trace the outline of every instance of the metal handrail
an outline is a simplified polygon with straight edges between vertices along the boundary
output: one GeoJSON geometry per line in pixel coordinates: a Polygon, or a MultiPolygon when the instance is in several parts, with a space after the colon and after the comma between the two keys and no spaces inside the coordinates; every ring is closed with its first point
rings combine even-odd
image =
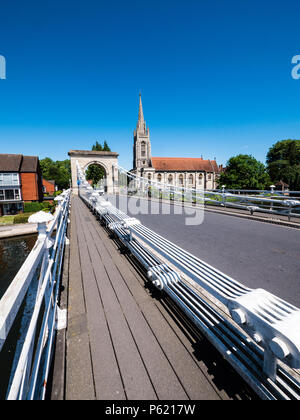
{"type": "Polygon", "coordinates": [[[55,216],[40,212],[32,216],[28,222],[38,223],[38,239],[33,249],[0,301],[0,350],[3,346],[22,304],[26,305],[26,316],[30,315],[25,328],[21,332],[21,336],[18,341],[11,371],[7,395],[7,400],[26,399],[44,399],[53,345],[54,335],[58,316],[60,312],[57,304],[58,300],[59,285],[65,244],[70,202],[70,191],[66,191],[56,199],[59,203],[55,216]],[[30,290],[35,298],[28,299],[30,290]]]}
{"type": "MultiPolygon", "coordinates": [[[[170,200],[203,205],[210,205],[242,209],[248,211],[252,214],[259,212],[287,216],[289,221],[291,217],[300,218],[300,202],[299,198],[300,192],[294,191],[289,191],[287,196],[283,192],[271,190],[270,191],[252,190],[237,190],[225,189],[225,187],[221,190],[207,190],[196,188],[180,187],[138,176],[130,172],[118,165],[114,166],[131,181],[131,189],[139,196],[147,196],[151,191],[151,196],[156,196],[161,199],[164,194],[170,200]],[[261,195],[249,195],[251,191],[261,195]],[[243,192],[243,194],[235,194],[230,191],[239,192],[243,192]],[[290,196],[297,193],[296,197],[290,196]],[[294,211],[298,209],[299,213],[294,211]],[[266,196],[270,193],[270,197],[266,196]]],[[[84,175],[78,171],[79,179],[84,180],[84,175]]],[[[116,180],[115,189],[121,188],[116,180]]],[[[122,187],[127,189],[127,186],[122,187]]]]}
{"type": "Polygon", "coordinates": [[[300,399],[300,386],[298,376],[291,378],[289,372],[282,367],[281,363],[295,369],[300,369],[300,335],[299,330],[300,310],[287,302],[261,289],[253,290],[232,279],[144,226],[136,219],[130,217],[99,196],[85,181],[79,190],[81,197],[92,210],[143,265],[148,272],[148,276],[155,286],[162,289],[173,298],[192,320],[238,371],[251,386],[264,398],[300,399]],[[233,323],[231,323],[208,305],[184,280],[184,275],[196,283],[204,290],[228,308],[233,323]],[[244,336],[234,328],[235,323],[248,334],[244,336]]]}

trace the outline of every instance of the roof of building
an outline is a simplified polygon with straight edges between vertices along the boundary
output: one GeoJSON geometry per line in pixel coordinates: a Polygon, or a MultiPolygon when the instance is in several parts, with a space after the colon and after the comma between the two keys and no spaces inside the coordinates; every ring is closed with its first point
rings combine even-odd
{"type": "Polygon", "coordinates": [[[280,186],[289,187],[289,185],[283,181],[281,180],[277,182],[276,181],[275,186],[280,186]]]}
{"type": "Polygon", "coordinates": [[[25,172],[29,173],[36,172],[37,172],[38,168],[38,161],[39,163],[38,157],[34,156],[23,156],[23,159],[21,167],[20,172],[24,173],[25,172]]]}
{"type": "Polygon", "coordinates": [[[0,171],[3,172],[19,172],[23,156],[18,154],[0,154],[0,171]]]}
{"type": "Polygon", "coordinates": [[[24,156],[20,154],[0,154],[0,172],[37,172],[38,168],[38,157],[34,156],[24,156]]]}
{"type": "Polygon", "coordinates": [[[43,178],[43,185],[45,183],[49,183],[53,185],[54,187],[55,185],[55,180],[47,180],[43,178]]]}
{"type": "Polygon", "coordinates": [[[115,152],[103,151],[95,151],[77,150],[70,150],[68,153],[69,156],[83,155],[84,156],[111,156],[115,157],[119,156],[119,154],[115,152]]]}
{"type": "Polygon", "coordinates": [[[215,160],[205,160],[201,158],[178,158],[152,157],[152,165],[156,171],[176,171],[180,172],[189,171],[197,171],[214,172],[219,173],[220,169],[215,160]]]}

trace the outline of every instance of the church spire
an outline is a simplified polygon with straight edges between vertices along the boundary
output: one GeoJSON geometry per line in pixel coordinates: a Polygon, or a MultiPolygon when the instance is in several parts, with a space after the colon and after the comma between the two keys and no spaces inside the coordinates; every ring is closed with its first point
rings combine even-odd
{"type": "Polygon", "coordinates": [[[139,95],[139,106],[138,123],[138,128],[141,129],[145,129],[145,124],[143,110],[141,95],[141,92],[139,95]]]}

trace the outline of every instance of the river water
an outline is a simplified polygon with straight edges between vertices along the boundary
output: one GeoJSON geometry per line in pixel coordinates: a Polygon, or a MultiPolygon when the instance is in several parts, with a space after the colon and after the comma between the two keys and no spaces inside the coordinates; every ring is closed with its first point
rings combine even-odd
{"type": "Polygon", "coordinates": [[[28,236],[20,237],[4,239],[0,239],[0,300],[3,295],[16,274],[21,267],[28,255],[32,249],[36,241],[36,235],[30,235],[28,236]]]}
{"type": "MultiPolygon", "coordinates": [[[[2,297],[34,246],[37,238],[36,234],[27,236],[5,239],[0,239],[0,299],[2,297]]],[[[9,374],[15,350],[16,342],[19,335],[20,327],[20,321],[17,320],[16,324],[9,334],[8,338],[0,353],[0,400],[5,399],[7,387],[8,386],[9,374]]]]}

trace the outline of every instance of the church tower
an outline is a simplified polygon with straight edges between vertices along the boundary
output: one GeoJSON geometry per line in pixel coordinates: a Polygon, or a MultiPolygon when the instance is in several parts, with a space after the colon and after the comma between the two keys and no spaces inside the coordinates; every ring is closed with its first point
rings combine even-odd
{"type": "Polygon", "coordinates": [[[134,139],[133,162],[133,169],[137,171],[140,175],[144,168],[148,168],[151,167],[151,149],[149,128],[150,127],[146,127],[146,123],[144,119],[143,109],[141,95],[140,93],[139,102],[139,110],[137,126],[134,132],[134,139]]]}

